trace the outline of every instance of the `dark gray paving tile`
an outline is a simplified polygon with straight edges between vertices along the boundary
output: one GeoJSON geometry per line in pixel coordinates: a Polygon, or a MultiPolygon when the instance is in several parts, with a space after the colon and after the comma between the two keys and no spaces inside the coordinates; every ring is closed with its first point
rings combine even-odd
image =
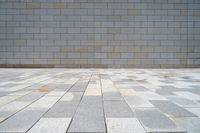
{"type": "Polygon", "coordinates": [[[144,128],[145,128],[147,132],[152,133],[177,133],[175,132],[181,133],[185,133],[187,132],[183,129],[179,127],[177,127],[175,123],[159,111],[156,109],[136,109],[135,112],[136,112],[136,116],[142,124],[144,128]]]}
{"type": "Polygon", "coordinates": [[[79,102],[66,102],[60,101],[54,105],[44,116],[45,117],[73,117],[78,106],[79,102]]]}
{"type": "Polygon", "coordinates": [[[133,117],[134,115],[133,111],[132,111],[125,101],[104,101],[104,107],[105,115],[107,118],[110,117],[133,117]]]}
{"type": "Polygon", "coordinates": [[[160,110],[165,113],[171,116],[176,117],[189,117],[190,115],[190,117],[194,116],[192,117],[196,116],[194,114],[179,106],[167,100],[150,100],[151,103],[160,110]]]}
{"type": "Polygon", "coordinates": [[[103,110],[102,100],[100,96],[99,97],[97,96],[94,97],[90,96],[86,96],[88,97],[84,97],[81,102],[73,119],[68,131],[68,133],[86,133],[90,132],[95,133],[104,133],[106,132],[105,123],[104,117],[103,110]]]}

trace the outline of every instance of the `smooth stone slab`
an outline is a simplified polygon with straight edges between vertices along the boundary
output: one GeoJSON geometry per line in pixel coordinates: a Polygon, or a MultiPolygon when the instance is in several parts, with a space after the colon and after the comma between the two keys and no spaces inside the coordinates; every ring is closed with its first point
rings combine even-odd
{"type": "Polygon", "coordinates": [[[134,115],[133,111],[131,109],[127,104],[125,101],[104,101],[104,108],[105,116],[108,117],[133,117],[134,115]]]}
{"type": "Polygon", "coordinates": [[[132,89],[119,89],[119,93],[120,92],[122,96],[135,96],[137,92],[136,92],[132,89]]]}
{"type": "Polygon", "coordinates": [[[29,108],[32,108],[34,109],[37,108],[35,109],[40,108],[38,109],[43,108],[50,108],[58,101],[60,97],[51,97],[45,96],[41,98],[35,102],[30,105],[29,108]]]}
{"type": "Polygon", "coordinates": [[[184,108],[186,109],[194,114],[200,118],[200,107],[198,108],[184,108]]]}
{"type": "Polygon", "coordinates": [[[107,128],[107,133],[146,133],[146,132],[140,123],[136,118],[106,118],[107,128]]]}
{"type": "Polygon", "coordinates": [[[134,87],[130,87],[135,91],[147,91],[149,90],[145,87],[141,86],[132,86],[134,87]]]}
{"type": "Polygon", "coordinates": [[[86,89],[85,93],[83,94],[86,96],[101,96],[101,89],[86,89]]]}
{"type": "Polygon", "coordinates": [[[84,83],[77,83],[73,86],[72,87],[69,91],[72,92],[84,92],[86,90],[88,83],[88,82],[84,83]]]}
{"type": "Polygon", "coordinates": [[[179,127],[177,127],[175,123],[159,111],[156,109],[136,109],[135,112],[136,112],[136,116],[146,130],[147,132],[154,133],[159,133],[163,132],[170,133],[177,133],[175,132],[181,133],[185,133],[187,132],[183,129],[179,127]]]}
{"type": "Polygon", "coordinates": [[[103,92],[103,100],[123,100],[123,98],[119,92],[103,92]]]}
{"type": "Polygon", "coordinates": [[[54,105],[44,116],[45,117],[73,117],[78,106],[79,102],[78,101],[68,102],[60,101],[54,105]]]}
{"type": "Polygon", "coordinates": [[[104,117],[103,110],[102,101],[101,97],[97,96],[87,96],[83,98],[77,110],[75,115],[69,128],[68,133],[89,133],[87,132],[94,133],[106,133],[106,130],[104,117]]]}
{"type": "Polygon", "coordinates": [[[11,93],[8,95],[16,95],[23,96],[31,92],[29,91],[19,91],[11,93]]]}
{"type": "Polygon", "coordinates": [[[45,95],[50,96],[61,96],[65,94],[67,92],[65,91],[58,91],[54,90],[56,91],[52,91],[45,95]]]}
{"type": "Polygon", "coordinates": [[[66,133],[67,130],[69,126],[71,119],[72,118],[42,118],[27,132],[30,133],[66,133]]]}
{"type": "Polygon", "coordinates": [[[124,96],[125,100],[132,109],[133,110],[135,108],[140,108],[143,107],[141,108],[146,107],[154,107],[154,105],[152,105],[149,101],[142,97],[138,96],[125,96],[125,98],[124,96]]]}
{"type": "Polygon", "coordinates": [[[42,97],[43,95],[44,97],[44,94],[37,92],[32,92],[28,94],[17,99],[19,101],[35,101],[42,97]]]}
{"type": "Polygon", "coordinates": [[[174,95],[172,91],[165,89],[160,89],[156,90],[156,92],[157,94],[166,96],[170,95],[174,95]]]}
{"type": "Polygon", "coordinates": [[[200,104],[197,102],[193,101],[189,99],[183,98],[179,96],[167,96],[167,99],[176,104],[182,107],[200,107],[200,104]]]}
{"type": "Polygon", "coordinates": [[[14,115],[1,123],[0,124],[0,132],[26,132],[30,127],[34,125],[35,122],[39,120],[40,116],[41,118],[43,114],[47,111],[46,109],[42,109],[36,110],[24,109],[26,110],[23,110],[14,115]]]}
{"type": "Polygon", "coordinates": [[[138,92],[138,94],[137,92],[138,96],[144,97],[145,99],[150,100],[168,100],[163,96],[153,92],[138,92]]]}
{"type": "Polygon", "coordinates": [[[59,100],[64,101],[80,101],[83,95],[83,92],[68,92],[59,100]]]}
{"type": "Polygon", "coordinates": [[[196,101],[200,100],[200,95],[195,94],[187,91],[184,91],[180,92],[175,92],[173,93],[181,97],[195,101],[196,101]]]}
{"type": "Polygon", "coordinates": [[[179,117],[192,117],[196,116],[194,114],[179,106],[167,100],[150,100],[151,103],[160,110],[166,114],[170,115],[168,116],[179,117]]]}
{"type": "Polygon", "coordinates": [[[22,96],[2,96],[4,97],[0,97],[0,107],[12,101],[13,101],[18,98],[22,96]]]}
{"type": "Polygon", "coordinates": [[[7,118],[12,115],[14,114],[25,107],[31,103],[29,102],[15,101],[14,101],[10,103],[5,105],[0,108],[0,117],[3,118],[7,118]]]}
{"type": "Polygon", "coordinates": [[[200,118],[198,117],[186,117],[182,118],[173,118],[173,119],[177,125],[187,130],[187,133],[200,133],[200,125],[199,127],[200,123],[200,118]]]}

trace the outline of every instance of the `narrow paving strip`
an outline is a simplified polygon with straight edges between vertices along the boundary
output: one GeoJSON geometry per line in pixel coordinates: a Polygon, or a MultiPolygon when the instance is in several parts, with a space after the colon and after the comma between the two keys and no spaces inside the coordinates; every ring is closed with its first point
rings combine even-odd
{"type": "Polygon", "coordinates": [[[113,69],[0,69],[0,77],[5,77],[0,79],[0,133],[77,133],[200,133],[200,69],[113,69]]]}

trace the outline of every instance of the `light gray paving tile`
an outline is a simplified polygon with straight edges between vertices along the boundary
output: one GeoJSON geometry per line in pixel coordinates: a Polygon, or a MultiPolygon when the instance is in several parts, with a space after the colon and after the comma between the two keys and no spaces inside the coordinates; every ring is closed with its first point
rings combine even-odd
{"type": "Polygon", "coordinates": [[[64,101],[80,101],[83,95],[83,92],[68,92],[59,100],[64,101]]]}
{"type": "Polygon", "coordinates": [[[132,109],[133,110],[135,108],[152,107],[154,107],[154,105],[153,105],[147,100],[143,97],[137,96],[125,96],[125,98],[124,96],[125,100],[132,109]]]}
{"type": "Polygon", "coordinates": [[[200,107],[200,104],[197,102],[193,101],[189,99],[183,98],[179,96],[167,96],[166,98],[172,102],[182,107],[200,107]]]}
{"type": "Polygon", "coordinates": [[[61,96],[65,94],[67,92],[63,91],[60,91],[54,90],[46,94],[48,96],[61,96]]]}
{"type": "Polygon", "coordinates": [[[131,87],[134,91],[148,91],[148,89],[142,86],[135,86],[131,87]]]}
{"type": "Polygon", "coordinates": [[[168,116],[179,117],[191,117],[194,116],[192,117],[196,116],[192,113],[177,105],[167,100],[150,100],[151,103],[160,110],[166,114],[170,115],[168,116]]]}
{"type": "Polygon", "coordinates": [[[123,100],[123,98],[119,92],[103,92],[103,100],[123,100]]]}
{"type": "Polygon", "coordinates": [[[36,92],[32,92],[28,94],[17,99],[17,101],[35,101],[42,97],[43,95],[44,97],[44,93],[36,92]]]}
{"type": "Polygon", "coordinates": [[[186,133],[185,130],[179,127],[177,127],[175,123],[159,111],[156,109],[138,109],[134,110],[136,111],[136,116],[138,119],[142,124],[148,133],[149,132],[153,133],[166,132],[170,132],[168,133],[173,132],[171,133],[177,132],[182,133],[186,133]]]}
{"type": "Polygon", "coordinates": [[[186,109],[194,114],[199,117],[200,117],[200,107],[196,108],[184,108],[186,109]]]}
{"type": "Polygon", "coordinates": [[[95,88],[91,89],[92,88],[89,89],[87,88],[84,94],[84,96],[101,96],[102,94],[101,93],[101,89],[93,89],[95,88]]]}
{"type": "Polygon", "coordinates": [[[68,131],[70,133],[83,133],[92,132],[105,133],[106,131],[104,117],[103,112],[103,108],[102,101],[101,97],[97,96],[93,97],[91,96],[87,96],[83,98],[81,102],[73,119],[68,131]]]}
{"type": "Polygon", "coordinates": [[[43,97],[38,100],[30,105],[28,108],[35,109],[40,108],[38,109],[43,108],[49,108],[53,106],[59,99],[61,97],[50,97],[47,96],[43,97]]]}
{"type": "Polygon", "coordinates": [[[0,97],[0,107],[12,101],[13,101],[18,98],[22,96],[2,96],[4,97],[0,97]]]}
{"type": "Polygon", "coordinates": [[[182,118],[173,118],[173,119],[177,125],[187,130],[187,133],[199,133],[200,131],[200,125],[199,127],[200,123],[200,118],[198,117],[184,117],[182,118]]]}
{"type": "Polygon", "coordinates": [[[18,101],[14,101],[10,103],[5,105],[0,108],[0,118],[6,118],[14,114],[25,107],[31,103],[29,102],[18,101]]]}
{"type": "Polygon", "coordinates": [[[175,94],[181,97],[186,98],[190,100],[196,101],[200,100],[200,95],[195,94],[187,91],[183,91],[181,92],[174,92],[175,94]]]}
{"type": "Polygon", "coordinates": [[[76,101],[69,102],[60,101],[54,105],[44,116],[45,117],[73,117],[77,108],[79,103],[80,102],[76,101]]]}
{"type": "Polygon", "coordinates": [[[71,118],[42,118],[27,132],[30,133],[66,133],[67,130],[71,120],[71,118]]]}
{"type": "Polygon", "coordinates": [[[125,101],[104,101],[104,110],[106,118],[109,117],[133,117],[134,115],[133,111],[132,111],[125,101]]]}
{"type": "Polygon", "coordinates": [[[146,133],[146,132],[140,123],[136,118],[106,118],[107,128],[107,133],[134,133],[132,132],[137,133],[146,133]]]}
{"type": "Polygon", "coordinates": [[[19,91],[11,93],[8,95],[16,95],[23,96],[31,92],[29,91],[19,91]]]}
{"type": "Polygon", "coordinates": [[[83,83],[77,83],[73,86],[72,87],[69,91],[72,92],[84,92],[85,91],[88,84],[87,82],[83,83]]]}
{"type": "Polygon", "coordinates": [[[25,132],[33,125],[34,125],[35,122],[38,121],[41,116],[45,113],[46,109],[40,109],[34,110],[26,109],[22,111],[9,118],[1,123],[0,124],[0,132],[25,132]]]}

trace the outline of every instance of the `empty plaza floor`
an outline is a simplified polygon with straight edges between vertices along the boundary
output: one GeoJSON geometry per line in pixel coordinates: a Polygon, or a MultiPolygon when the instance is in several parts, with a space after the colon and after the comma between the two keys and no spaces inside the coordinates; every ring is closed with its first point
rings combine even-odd
{"type": "Polygon", "coordinates": [[[3,133],[22,133],[26,132],[31,133],[187,133],[200,133],[200,69],[0,69],[0,132],[3,133]]]}

